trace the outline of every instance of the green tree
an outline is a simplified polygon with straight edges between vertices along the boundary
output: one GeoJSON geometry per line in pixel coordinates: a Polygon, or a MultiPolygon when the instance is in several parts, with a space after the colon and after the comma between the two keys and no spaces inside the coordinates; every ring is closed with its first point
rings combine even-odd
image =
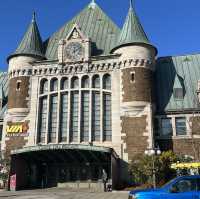
{"type": "Polygon", "coordinates": [[[169,180],[174,177],[176,172],[171,168],[171,164],[175,163],[179,160],[178,156],[171,151],[167,151],[160,154],[162,155],[156,156],[138,155],[134,157],[130,165],[129,170],[132,176],[133,180],[133,182],[137,185],[141,185],[145,184],[152,185],[153,179],[152,181],[153,172],[157,173],[156,174],[157,185],[161,185],[165,183],[169,180]],[[153,160],[154,162],[154,171],[153,168],[153,160]]]}

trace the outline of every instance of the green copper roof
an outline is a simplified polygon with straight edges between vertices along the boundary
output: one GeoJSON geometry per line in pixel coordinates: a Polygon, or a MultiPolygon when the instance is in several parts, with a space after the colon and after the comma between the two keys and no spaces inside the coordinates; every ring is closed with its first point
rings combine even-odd
{"type": "Polygon", "coordinates": [[[180,56],[172,57],[165,57],[157,59],[156,70],[156,79],[157,107],[157,111],[161,113],[172,111],[179,111],[195,109],[199,108],[196,90],[197,91],[198,80],[200,80],[200,53],[195,55],[180,56]],[[176,99],[173,94],[174,88],[182,88],[184,92],[184,99],[176,99]]]}
{"type": "Polygon", "coordinates": [[[56,60],[58,56],[57,54],[58,44],[60,39],[65,39],[68,35],[75,23],[78,25],[85,36],[90,38],[92,42],[92,54],[93,56],[98,55],[105,55],[110,54],[110,51],[116,42],[117,40],[118,35],[120,32],[120,30],[112,21],[102,10],[93,0],[91,3],[76,16],[62,27],[60,30],[55,33],[45,42],[46,50],[46,58],[52,60],[56,60]]]}
{"type": "Polygon", "coordinates": [[[149,45],[151,45],[143,28],[137,16],[132,4],[132,1],[130,1],[130,7],[122,30],[118,38],[118,40],[112,51],[120,47],[121,46],[136,43],[141,43],[149,45]]]}
{"type": "Polygon", "coordinates": [[[20,44],[17,49],[8,59],[11,57],[18,55],[32,55],[37,56],[44,57],[43,52],[43,46],[42,41],[38,27],[36,22],[35,15],[36,14],[34,14],[31,22],[26,33],[25,34],[20,44]]]}

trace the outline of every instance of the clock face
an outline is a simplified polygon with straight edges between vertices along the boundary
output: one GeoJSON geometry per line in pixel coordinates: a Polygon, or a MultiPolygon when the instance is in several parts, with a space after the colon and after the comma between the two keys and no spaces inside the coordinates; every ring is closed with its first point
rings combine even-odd
{"type": "Polygon", "coordinates": [[[74,61],[78,61],[82,59],[84,54],[84,49],[82,45],[78,42],[72,42],[68,44],[65,48],[65,55],[67,59],[74,61]]]}

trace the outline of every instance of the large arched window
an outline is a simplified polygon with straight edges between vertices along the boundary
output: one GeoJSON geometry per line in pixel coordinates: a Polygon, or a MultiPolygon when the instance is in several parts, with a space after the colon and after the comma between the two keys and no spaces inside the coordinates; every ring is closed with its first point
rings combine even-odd
{"type": "Polygon", "coordinates": [[[40,88],[40,94],[44,94],[48,92],[48,80],[47,79],[43,79],[42,81],[41,79],[40,88]]]}
{"type": "Polygon", "coordinates": [[[61,90],[65,90],[69,88],[69,83],[68,78],[62,78],[61,83],[61,90]]]}
{"type": "Polygon", "coordinates": [[[92,82],[92,87],[95,88],[100,88],[100,79],[99,75],[95,75],[94,77],[93,75],[92,82]]]}
{"type": "Polygon", "coordinates": [[[73,77],[71,80],[71,88],[74,89],[78,89],[79,87],[79,78],[77,77],[73,77]]]}
{"type": "Polygon", "coordinates": [[[58,80],[55,78],[51,80],[51,91],[57,91],[58,89],[58,80]]]}
{"type": "Polygon", "coordinates": [[[111,90],[111,78],[109,74],[107,74],[103,76],[103,89],[110,90],[111,90]]]}
{"type": "Polygon", "coordinates": [[[82,88],[89,88],[90,84],[90,81],[88,76],[83,76],[82,79],[82,88]]]}
{"type": "Polygon", "coordinates": [[[103,75],[94,74],[91,78],[87,74],[79,78],[77,74],[70,79],[68,76],[62,77],[59,81],[55,76],[49,81],[45,78],[41,80],[40,88],[38,112],[38,143],[50,143],[63,142],[74,143],[95,141],[93,142],[112,141],[112,106],[111,79],[111,75],[107,73],[103,75]]]}

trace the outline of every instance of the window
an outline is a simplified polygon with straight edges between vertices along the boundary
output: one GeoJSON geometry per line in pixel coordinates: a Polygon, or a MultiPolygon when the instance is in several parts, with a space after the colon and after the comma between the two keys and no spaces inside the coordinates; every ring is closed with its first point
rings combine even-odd
{"type": "Polygon", "coordinates": [[[92,87],[95,88],[100,88],[100,79],[99,75],[95,75],[93,78],[92,83],[92,87]]]}
{"type": "Polygon", "coordinates": [[[131,83],[134,83],[135,81],[135,72],[132,72],[130,73],[131,77],[131,83]]]}
{"type": "Polygon", "coordinates": [[[172,125],[171,118],[162,118],[161,121],[161,130],[160,135],[165,136],[171,136],[173,134],[172,125]]]}
{"type": "Polygon", "coordinates": [[[21,85],[21,80],[18,80],[17,83],[16,87],[16,91],[20,91],[21,85]]]}
{"type": "Polygon", "coordinates": [[[100,120],[101,122],[100,117],[100,93],[98,92],[93,92],[92,99],[92,133],[93,141],[100,141],[100,120]]]}
{"type": "Polygon", "coordinates": [[[61,90],[65,90],[68,89],[69,85],[68,78],[63,78],[61,81],[61,90]]]}
{"type": "Polygon", "coordinates": [[[111,109],[111,95],[109,94],[104,94],[103,97],[103,127],[104,137],[104,141],[111,141],[112,139],[112,124],[111,117],[112,119],[111,114],[112,114],[111,109]]]}
{"type": "Polygon", "coordinates": [[[89,86],[90,81],[89,83],[89,77],[88,76],[84,76],[82,79],[82,88],[89,88],[90,84],[89,86]]]}
{"type": "Polygon", "coordinates": [[[40,90],[40,94],[44,94],[48,92],[48,80],[44,79],[41,81],[40,90]]]}
{"type": "Polygon", "coordinates": [[[73,77],[71,80],[71,87],[72,89],[76,89],[79,88],[79,81],[78,77],[73,77]]]}
{"type": "Polygon", "coordinates": [[[176,132],[177,136],[186,135],[186,118],[184,117],[179,117],[181,118],[177,118],[175,119],[176,123],[176,132]]]}
{"type": "Polygon", "coordinates": [[[58,96],[54,95],[56,96],[52,95],[54,96],[51,96],[50,103],[50,123],[49,127],[50,125],[49,130],[49,142],[55,142],[56,140],[57,124],[57,119],[58,103],[58,96]]]}
{"type": "Polygon", "coordinates": [[[77,142],[78,140],[78,126],[79,122],[78,124],[79,112],[79,92],[75,91],[73,93],[72,91],[71,98],[71,124],[70,141],[73,142],[77,142]]]}
{"type": "Polygon", "coordinates": [[[0,125],[0,142],[2,139],[3,127],[3,125],[0,125]]]}
{"type": "Polygon", "coordinates": [[[103,89],[110,90],[111,90],[111,78],[109,74],[107,74],[103,76],[103,89]]]}
{"type": "Polygon", "coordinates": [[[47,118],[47,97],[43,97],[45,98],[41,98],[40,100],[40,104],[39,108],[40,106],[39,111],[40,109],[39,118],[39,134],[38,141],[42,143],[46,142],[45,141],[46,130],[47,118]]]}
{"type": "Polygon", "coordinates": [[[173,93],[174,98],[178,100],[180,100],[184,99],[184,95],[183,88],[174,88],[173,93]]]}
{"type": "Polygon", "coordinates": [[[89,141],[89,112],[90,114],[89,107],[89,91],[84,91],[82,94],[82,112],[81,117],[82,115],[81,119],[82,117],[81,126],[81,141],[85,141],[85,142],[89,141]]]}
{"type": "Polygon", "coordinates": [[[181,180],[174,185],[173,185],[171,190],[173,190],[173,192],[177,193],[188,192],[192,191],[196,191],[197,189],[196,179],[184,179],[182,180],[181,180]]]}
{"type": "Polygon", "coordinates": [[[61,95],[61,113],[60,118],[61,116],[61,120],[60,123],[61,121],[60,127],[61,125],[60,132],[60,141],[63,142],[67,141],[67,134],[68,124],[67,126],[68,122],[68,93],[65,93],[61,95]]]}
{"type": "Polygon", "coordinates": [[[58,89],[58,80],[57,79],[53,79],[52,81],[51,79],[51,91],[57,91],[58,89]]]}

